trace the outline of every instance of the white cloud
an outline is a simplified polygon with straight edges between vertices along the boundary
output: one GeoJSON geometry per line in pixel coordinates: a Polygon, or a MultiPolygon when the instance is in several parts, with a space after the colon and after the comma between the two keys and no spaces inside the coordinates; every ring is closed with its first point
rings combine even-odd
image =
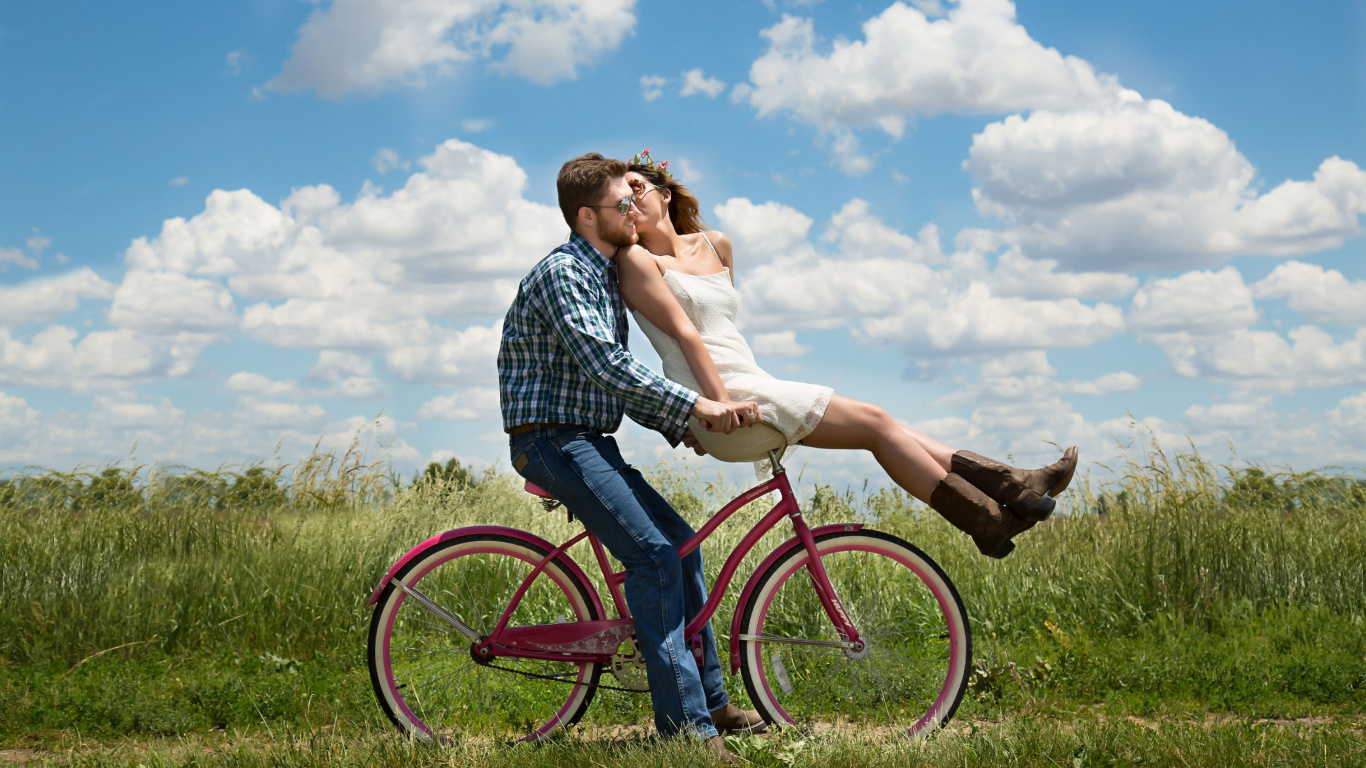
{"type": "Polygon", "coordinates": [[[336,382],[336,386],[331,390],[322,390],[319,394],[335,394],[355,399],[371,398],[387,392],[387,386],[373,374],[373,365],[371,356],[333,350],[322,350],[319,354],[319,360],[308,372],[308,378],[321,381],[336,382]]]}
{"type": "Polygon", "coordinates": [[[195,278],[176,272],[131,269],[126,273],[122,283],[115,292],[107,317],[116,326],[149,333],[172,334],[184,331],[207,333],[225,333],[237,329],[238,321],[232,296],[228,290],[212,279],[195,278]]]}
{"type": "Polygon", "coordinates": [[[349,376],[368,376],[372,374],[373,368],[371,356],[332,350],[322,350],[319,354],[319,360],[308,372],[309,378],[324,381],[338,381],[349,376]]]}
{"type": "Polygon", "coordinates": [[[1162,348],[1177,374],[1187,377],[1226,382],[1245,390],[1266,390],[1289,393],[1303,389],[1366,384],[1366,328],[1339,342],[1317,326],[1307,325],[1291,329],[1285,338],[1276,332],[1245,329],[1209,336],[1178,332],[1160,335],[1151,340],[1162,348]]]}
{"type": "Polygon", "coordinates": [[[83,392],[190,374],[204,349],[242,331],[276,347],[320,350],[313,377],[332,383],[320,395],[366,398],[381,396],[387,388],[371,368],[369,358],[383,351],[390,374],[404,381],[485,385],[492,381],[499,326],[467,325],[473,321],[494,322],[510,301],[524,272],[563,238],[564,226],[557,209],[525,200],[526,175],[511,158],[451,140],[423,159],[401,188],[389,194],[369,185],[349,204],[327,186],[297,188],[276,207],[247,190],[211,192],[198,216],[166,220],[158,236],[134,239],[124,257],[128,269],[117,289],[87,269],[0,289],[0,320],[6,328],[56,320],[88,298],[113,299],[104,315],[115,328],[81,334],[65,326],[50,326],[29,337],[5,331],[0,340],[0,382],[52,386],[83,392]]]}
{"type": "Polygon", "coordinates": [[[874,168],[875,156],[863,153],[858,138],[850,131],[836,131],[830,138],[830,151],[834,155],[837,166],[847,175],[855,177],[867,174],[874,168]]]}
{"type": "Polygon", "coordinates": [[[386,147],[381,147],[371,161],[371,165],[381,174],[387,173],[388,171],[401,168],[406,169],[410,167],[409,163],[402,160],[401,156],[393,149],[386,147]]]}
{"type": "Polygon", "coordinates": [[[1135,295],[1130,310],[1130,324],[1133,330],[1143,333],[1182,332],[1190,334],[1213,334],[1249,327],[1258,317],[1251,291],[1243,281],[1240,273],[1232,266],[1216,272],[1192,271],[1175,278],[1154,280],[1140,288],[1135,295]]]}
{"type": "Polygon", "coordinates": [[[892,344],[912,355],[931,353],[994,351],[1032,349],[1085,348],[1109,339],[1124,329],[1119,308],[1107,304],[1087,305],[1071,298],[1048,301],[994,296],[986,284],[973,282],[964,289],[952,289],[914,298],[893,315],[866,319],[861,324],[860,333],[868,339],[892,344]]]}
{"type": "Polygon", "coordinates": [[[756,354],[786,357],[799,357],[810,351],[811,347],[797,342],[795,331],[788,330],[770,333],[758,334],[754,337],[753,350],[756,354]]]}
{"type": "Polygon", "coordinates": [[[436,328],[418,344],[396,346],[385,354],[388,371],[401,380],[443,384],[486,384],[496,381],[496,357],[501,337],[502,321],[491,327],[472,326],[460,331],[436,328]]]}
{"type": "Polygon", "coordinates": [[[249,397],[242,397],[233,413],[234,420],[246,426],[265,427],[276,429],[287,429],[316,435],[327,427],[329,422],[328,415],[324,408],[316,404],[302,404],[290,402],[264,401],[249,397]]]}
{"type": "Polygon", "coordinates": [[[182,176],[178,176],[170,179],[167,181],[168,186],[177,187],[187,185],[190,181],[188,177],[182,176]]]}
{"type": "Polygon", "coordinates": [[[89,267],[84,267],[59,276],[35,279],[11,286],[0,286],[0,326],[11,327],[33,323],[50,322],[77,308],[82,300],[111,298],[114,294],[115,286],[101,278],[89,267]]]}
{"type": "MultiPolygon", "coordinates": [[[[352,203],[343,203],[335,190],[325,186],[298,188],[276,208],[247,191],[211,193],[201,215],[166,221],[158,238],[138,238],[128,250],[127,263],[136,269],[228,276],[228,286],[237,297],[257,299],[242,310],[241,328],[261,341],[283,347],[386,353],[405,379],[432,373],[440,381],[468,378],[466,371],[488,367],[456,362],[449,347],[462,332],[448,330],[447,324],[500,314],[511,300],[522,273],[563,239],[564,225],[557,209],[525,200],[526,175],[512,159],[452,139],[418,162],[421,169],[390,195],[368,185],[352,203]]],[[[380,386],[366,375],[340,385],[344,393],[376,392],[380,386]]]]}
{"type": "Polygon", "coordinates": [[[207,197],[205,211],[189,221],[178,217],[164,221],[160,236],[150,241],[143,236],[135,239],[125,254],[127,266],[151,270],[170,270],[193,274],[231,274],[239,270],[239,262],[252,264],[284,243],[291,232],[288,216],[247,190],[229,191],[215,190],[207,197]]]}
{"type": "Polygon", "coordinates": [[[1324,161],[1311,182],[1289,181],[1259,196],[1256,191],[1256,171],[1223,131],[1204,120],[1182,114],[1161,100],[1142,100],[1135,96],[1110,107],[1059,113],[1038,110],[1026,117],[1016,115],[986,126],[975,138],[964,166],[977,182],[973,194],[982,215],[999,217],[1014,226],[1003,236],[1031,257],[1053,259],[1068,267],[1120,271],[1142,268],[1168,269],[1219,263],[1237,254],[1289,255],[1335,247],[1361,232],[1357,217],[1366,213],[1366,173],[1350,162],[1334,157],[1324,161]]]}
{"type": "Polygon", "coordinates": [[[125,329],[91,332],[77,342],[77,331],[66,326],[52,325],[38,332],[27,342],[13,336],[8,329],[0,328],[0,384],[17,384],[70,390],[76,392],[99,392],[110,388],[125,389],[136,383],[158,379],[183,377],[192,370],[204,348],[215,341],[214,337],[188,332],[171,335],[151,335],[125,329]]]}
{"type": "MultiPolygon", "coordinates": [[[[1121,310],[1108,304],[1086,305],[1074,298],[1039,300],[998,294],[992,289],[993,277],[981,253],[970,251],[947,257],[942,253],[937,228],[927,224],[914,239],[887,226],[871,213],[868,202],[853,199],[834,214],[821,241],[840,245],[837,253],[818,252],[806,238],[813,220],[795,209],[772,202],[757,205],[744,198],[733,198],[714,210],[735,241],[746,330],[774,332],[799,328],[849,327],[861,341],[894,346],[915,357],[969,354],[986,351],[1086,347],[1109,338],[1124,329],[1121,310]]],[[[990,245],[991,238],[966,237],[965,244],[990,245]]]]}
{"type": "Polygon", "coordinates": [[[30,250],[35,257],[40,257],[43,251],[52,244],[52,240],[42,234],[38,227],[32,227],[33,234],[25,241],[30,250]]]}
{"type": "Polygon", "coordinates": [[[928,264],[941,264],[946,260],[941,248],[938,227],[932,223],[924,225],[916,237],[910,237],[886,225],[870,212],[870,204],[865,200],[853,198],[831,217],[829,229],[820,238],[826,242],[837,242],[844,253],[861,258],[892,257],[928,264]]]}
{"type": "Polygon", "coordinates": [[[1120,371],[1105,374],[1091,381],[1073,381],[1063,384],[1063,391],[1068,393],[1077,394],[1103,395],[1138,390],[1141,385],[1140,379],[1133,374],[1126,371],[1120,371]]]}
{"type": "MultiPolygon", "coordinates": [[[[0,433],[6,436],[5,440],[0,442],[12,444],[17,442],[16,437],[36,427],[40,420],[40,414],[22,398],[0,391],[0,433]]],[[[16,458],[6,451],[7,446],[0,444],[0,461],[9,462],[16,458]]]]}
{"type": "Polygon", "coordinates": [[[685,97],[701,94],[711,98],[717,98],[726,88],[726,83],[716,77],[707,77],[699,67],[683,72],[681,76],[683,85],[680,90],[680,96],[685,97]]]}
{"type": "Polygon", "coordinates": [[[1336,425],[1342,433],[1353,434],[1360,440],[1362,435],[1366,435],[1366,391],[1343,399],[1334,408],[1328,411],[1326,415],[1332,424],[1336,425]]]}
{"type": "Polygon", "coordinates": [[[19,249],[0,247],[0,272],[5,271],[12,265],[28,269],[36,269],[39,267],[37,260],[26,255],[19,249]]]}
{"type": "Polygon", "coordinates": [[[746,198],[731,198],[724,203],[714,206],[713,212],[733,242],[735,251],[743,260],[747,267],[757,263],[765,263],[777,255],[810,251],[807,236],[814,220],[791,207],[775,202],[768,202],[756,205],[746,198]]]}
{"type": "Polygon", "coordinates": [[[681,156],[675,159],[676,169],[671,166],[670,170],[672,175],[676,178],[682,180],[686,180],[689,185],[693,185],[704,178],[703,174],[685,157],[681,156]]]}
{"type": "Polygon", "coordinates": [[[639,77],[639,82],[641,89],[641,94],[644,101],[651,102],[659,98],[663,93],[663,86],[668,83],[668,79],[661,76],[653,75],[639,77]]]}
{"type": "Polygon", "coordinates": [[[820,45],[811,20],[788,16],[762,33],[770,47],[750,68],[751,86],[742,94],[761,116],[782,113],[817,128],[837,167],[852,177],[871,172],[880,153],[863,150],[857,130],[878,127],[893,140],[901,139],[910,120],[942,113],[976,114],[1017,113],[977,133],[964,166],[975,179],[974,197],[981,213],[1007,222],[1004,239],[1034,261],[1052,261],[1069,271],[1123,272],[1141,268],[1176,269],[1219,264],[1238,254],[1294,255],[1335,247],[1363,232],[1360,219],[1366,212],[1366,171],[1337,156],[1323,161],[1310,181],[1289,180],[1261,195],[1255,169],[1218,127],[1120,86],[1115,76],[1097,74],[1089,63],[1038,44],[1016,20],[1014,4],[1006,0],[961,0],[945,9],[939,4],[908,6],[898,1],[863,24],[863,38],[820,45]]]}
{"type": "Polygon", "coordinates": [[[576,77],[578,68],[617,48],[636,23],[633,0],[465,0],[461,2],[432,2],[428,0],[335,0],[327,5],[319,4],[303,24],[289,60],[268,86],[285,92],[311,88],[324,98],[337,98],[356,91],[374,94],[396,84],[423,86],[430,77],[448,77],[475,60],[490,60],[492,69],[544,84],[576,77]]]}
{"type": "Polygon", "coordinates": [[[1348,281],[1340,271],[1296,261],[1290,261],[1277,267],[1268,276],[1251,287],[1253,296],[1263,299],[1285,299],[1289,308],[1315,321],[1361,327],[1366,325],[1366,281],[1348,281]]]}
{"type": "Polygon", "coordinates": [[[1132,293],[1138,285],[1138,279],[1129,275],[1102,272],[1060,273],[1055,271],[1058,265],[1054,259],[1033,260],[1026,257],[1014,246],[1000,253],[991,284],[993,291],[999,294],[1029,298],[1120,298],[1132,293]]]}
{"type": "MultiPolygon", "coordinates": [[[[1115,78],[1096,74],[1091,64],[1038,44],[1015,20],[1014,4],[1005,0],[964,0],[953,7],[945,18],[931,21],[922,11],[897,2],[862,25],[864,40],[837,40],[827,53],[821,53],[812,20],[785,15],[780,22],[762,32],[770,47],[751,67],[748,100],[762,116],[783,112],[824,130],[873,126],[888,118],[945,113],[976,114],[1038,109],[1067,109],[1115,97],[1121,91],[1115,78]]],[[[894,122],[879,126],[889,133],[897,133],[894,122]]]]}
{"type": "Polygon", "coordinates": [[[225,56],[225,61],[232,76],[239,76],[243,71],[248,58],[242,49],[238,49],[230,52],[225,56]]]}
{"type": "MultiPolygon", "coordinates": [[[[1216,272],[1192,271],[1171,279],[1153,280],[1138,290],[1131,306],[1129,325],[1141,341],[1160,347],[1179,376],[1230,383],[1239,391],[1292,392],[1305,389],[1366,383],[1366,328],[1340,341],[1315,325],[1302,325],[1285,334],[1252,328],[1260,316],[1253,300],[1254,292],[1232,266],[1216,272]]],[[[1314,289],[1320,288],[1321,271],[1293,269],[1275,273],[1260,285],[1259,292],[1273,294],[1282,290],[1294,292],[1307,283],[1314,289]]],[[[1325,312],[1333,316],[1335,308],[1330,304],[1325,312]]]]}
{"type": "Polygon", "coordinates": [[[499,394],[497,388],[473,387],[460,392],[434,398],[423,403],[417,413],[417,418],[449,421],[486,419],[499,415],[499,394]]]}
{"type": "Polygon", "coordinates": [[[292,381],[277,381],[261,374],[249,371],[240,371],[229,376],[225,383],[228,390],[234,392],[270,396],[294,394],[297,390],[297,384],[292,381]]]}

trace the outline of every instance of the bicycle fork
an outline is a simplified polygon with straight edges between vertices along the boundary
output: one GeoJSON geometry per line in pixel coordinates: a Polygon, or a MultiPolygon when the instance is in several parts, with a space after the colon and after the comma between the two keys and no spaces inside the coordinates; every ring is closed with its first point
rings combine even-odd
{"type": "Polygon", "coordinates": [[[815,540],[799,509],[788,515],[808,555],[806,569],[823,608],[844,642],[809,641],[805,644],[834,646],[839,647],[856,654],[863,652],[866,646],[852,620],[848,615],[833,586],[821,561],[815,540]]]}

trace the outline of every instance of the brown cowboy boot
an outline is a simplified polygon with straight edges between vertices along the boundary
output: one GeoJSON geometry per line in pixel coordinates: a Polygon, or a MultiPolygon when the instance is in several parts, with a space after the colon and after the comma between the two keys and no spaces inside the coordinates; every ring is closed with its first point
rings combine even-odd
{"type": "Polygon", "coordinates": [[[952,456],[952,471],[964,477],[994,500],[1005,505],[1022,518],[1035,522],[1047,519],[1055,507],[1053,496],[1064,491],[1073,476],[1077,463],[1077,449],[1073,445],[1058,462],[1037,470],[1022,470],[969,451],[959,451],[952,456]]]}
{"type": "Polygon", "coordinates": [[[1058,461],[1048,466],[1033,470],[1014,470],[1018,478],[1029,487],[1039,492],[1055,498],[1067,489],[1078,466],[1079,454],[1077,446],[1070,446],[1058,461]]]}
{"type": "Polygon", "coordinates": [[[728,702],[725,706],[711,711],[711,716],[714,726],[723,734],[752,733],[767,733],[768,729],[767,724],[756,710],[743,710],[728,702]]]}
{"type": "Polygon", "coordinates": [[[949,472],[934,489],[929,500],[930,507],[941,514],[948,522],[971,537],[982,554],[997,559],[1006,557],[1015,547],[1011,538],[1029,527],[1031,523],[1001,506],[964,478],[949,472]]]}

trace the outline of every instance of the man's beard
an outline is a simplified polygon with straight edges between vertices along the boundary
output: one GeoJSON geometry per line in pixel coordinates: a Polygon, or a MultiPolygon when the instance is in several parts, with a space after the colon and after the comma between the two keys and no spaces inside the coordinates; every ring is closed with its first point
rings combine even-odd
{"type": "Polygon", "coordinates": [[[626,221],[625,217],[621,217],[621,222],[614,228],[608,227],[608,220],[606,216],[599,216],[597,220],[597,236],[609,245],[620,248],[636,244],[639,238],[637,233],[633,231],[628,234],[624,225],[626,221]]]}

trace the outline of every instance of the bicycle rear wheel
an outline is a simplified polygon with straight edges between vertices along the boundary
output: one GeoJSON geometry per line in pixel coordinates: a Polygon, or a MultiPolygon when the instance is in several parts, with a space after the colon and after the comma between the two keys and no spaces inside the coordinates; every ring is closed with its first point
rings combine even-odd
{"type": "MultiPolygon", "coordinates": [[[[489,737],[499,740],[540,740],[580,719],[592,700],[602,665],[498,657],[488,664],[475,660],[469,640],[390,582],[375,606],[369,633],[368,658],[373,688],[382,708],[398,729],[419,738],[448,738],[457,734],[489,737]]],[[[446,540],[419,554],[393,577],[416,589],[483,636],[489,635],[526,576],[548,552],[538,544],[498,534],[471,534],[446,540]]],[[[587,586],[556,560],[538,574],[509,620],[511,626],[600,619],[587,586]]]]}
{"type": "Polygon", "coordinates": [[[824,611],[806,567],[811,559],[803,546],[794,548],[765,571],[743,610],[740,648],[744,681],[752,700],[768,723],[805,725],[817,730],[830,727],[922,735],[945,724],[955,712],[967,686],[971,661],[971,632],[962,601],[943,570],[919,549],[895,536],[866,529],[858,532],[837,532],[816,537],[820,559],[839,598],[866,646],[861,652],[837,646],[843,641],[824,611]]]}

